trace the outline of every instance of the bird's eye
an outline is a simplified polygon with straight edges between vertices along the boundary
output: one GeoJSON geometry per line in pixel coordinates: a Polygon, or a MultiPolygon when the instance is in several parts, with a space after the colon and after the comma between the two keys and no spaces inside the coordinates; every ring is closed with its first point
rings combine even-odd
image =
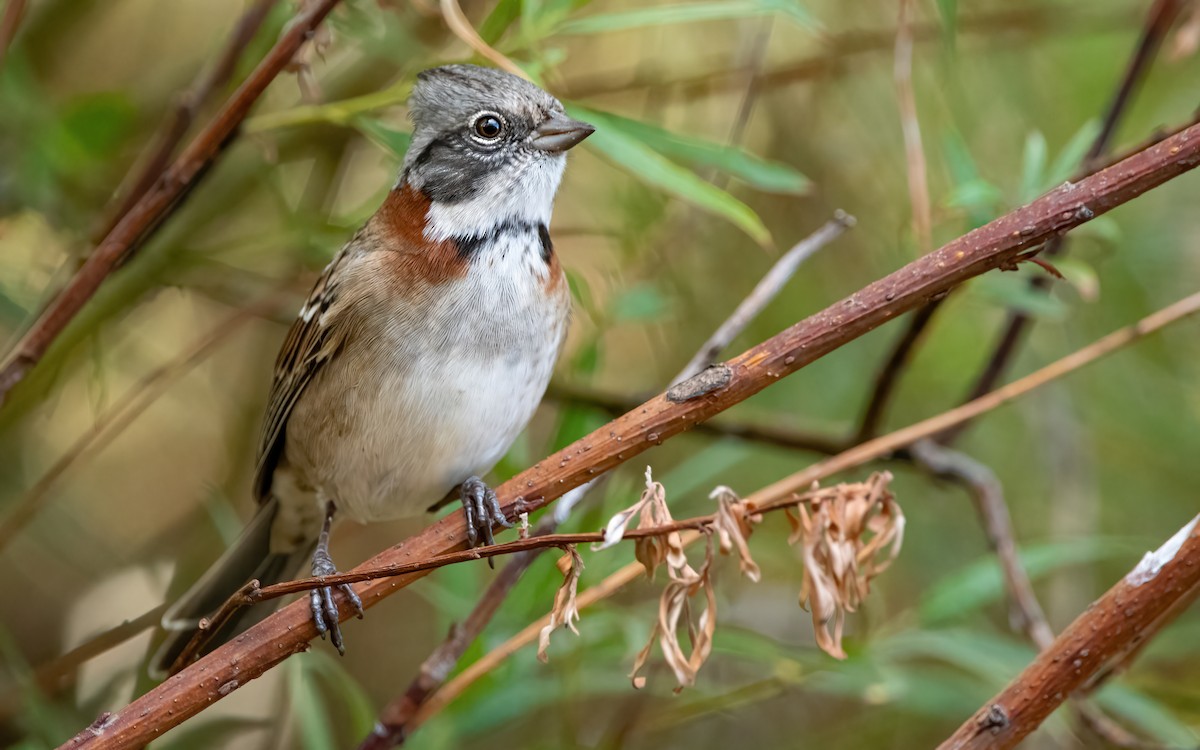
{"type": "Polygon", "coordinates": [[[500,136],[503,131],[503,124],[499,117],[493,114],[483,114],[476,118],[473,124],[473,128],[475,133],[482,138],[490,140],[494,139],[500,136]]]}

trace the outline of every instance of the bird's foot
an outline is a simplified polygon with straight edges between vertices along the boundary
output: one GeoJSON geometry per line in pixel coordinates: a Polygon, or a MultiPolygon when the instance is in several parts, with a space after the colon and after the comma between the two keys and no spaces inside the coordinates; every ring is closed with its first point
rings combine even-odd
{"type": "Polygon", "coordinates": [[[510,529],[513,524],[507,520],[501,509],[494,491],[477,476],[471,476],[460,486],[460,498],[464,508],[468,539],[470,547],[487,546],[495,543],[493,529],[496,524],[510,529]]]}
{"type": "MultiPolygon", "coordinates": [[[[339,623],[339,611],[334,592],[335,589],[340,590],[345,596],[359,619],[363,617],[364,611],[361,599],[355,592],[351,584],[344,583],[313,589],[310,593],[310,606],[317,631],[323,639],[328,631],[332,645],[344,656],[345,649],[339,623]]],[[[331,503],[325,524],[312,559],[311,574],[315,577],[333,575],[339,573],[328,551],[328,538],[333,512],[331,503]]]]}

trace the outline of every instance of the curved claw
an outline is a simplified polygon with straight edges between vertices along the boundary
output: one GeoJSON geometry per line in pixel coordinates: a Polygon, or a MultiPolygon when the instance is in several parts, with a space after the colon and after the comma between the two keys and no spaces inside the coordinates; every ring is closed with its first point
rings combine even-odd
{"type": "MultiPolygon", "coordinates": [[[[472,476],[462,484],[460,494],[466,519],[468,541],[470,547],[494,545],[493,527],[499,525],[510,529],[512,525],[504,515],[500,507],[495,492],[477,476],[472,476]]],[[[489,564],[493,563],[489,557],[489,564]]]]}
{"type": "MultiPolygon", "coordinates": [[[[310,608],[316,629],[323,639],[328,632],[331,643],[342,656],[345,652],[345,647],[339,624],[339,610],[334,591],[338,588],[344,595],[360,620],[364,613],[362,602],[349,583],[332,586],[321,587],[310,592],[310,608]]],[[[328,552],[328,539],[334,510],[331,502],[327,507],[325,522],[313,555],[311,568],[313,576],[329,576],[338,572],[328,552]]]]}

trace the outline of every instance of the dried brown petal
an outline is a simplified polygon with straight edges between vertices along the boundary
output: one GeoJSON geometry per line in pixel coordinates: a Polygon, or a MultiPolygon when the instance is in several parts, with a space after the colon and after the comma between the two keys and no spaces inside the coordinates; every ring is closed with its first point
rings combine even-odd
{"type": "Polygon", "coordinates": [[[579,615],[576,598],[579,579],[583,570],[583,562],[574,545],[569,545],[564,555],[558,560],[557,565],[564,575],[564,579],[556,594],[549,622],[540,632],[537,656],[540,661],[546,662],[548,658],[547,651],[549,646],[551,633],[563,624],[578,636],[578,631],[573,623],[579,620],[579,615]]]}
{"type": "Polygon", "coordinates": [[[789,509],[788,516],[793,530],[788,543],[801,543],[804,563],[804,574],[800,597],[801,606],[811,610],[818,646],[837,659],[846,658],[841,643],[846,612],[854,612],[869,593],[871,580],[885,570],[898,555],[903,538],[904,516],[887,487],[892,477],[888,472],[874,473],[865,483],[848,483],[812,491],[804,498],[809,506],[797,505],[794,516],[789,509]]]}
{"type": "MultiPolygon", "coordinates": [[[[727,554],[738,553],[740,571],[752,581],[757,582],[761,579],[761,570],[751,556],[747,541],[753,530],[751,523],[747,516],[745,503],[727,486],[719,486],[710,493],[710,499],[716,500],[718,504],[714,525],[719,542],[721,552],[727,554]]],[[[761,520],[761,516],[755,516],[756,521],[761,520]]]]}
{"type": "Polygon", "coordinates": [[[667,566],[671,578],[660,597],[658,617],[647,644],[637,656],[631,675],[635,687],[642,687],[646,680],[637,674],[648,660],[653,643],[657,639],[664,658],[677,680],[677,692],[684,687],[694,684],[696,674],[710,655],[716,622],[716,600],[711,578],[713,549],[711,536],[708,541],[704,563],[698,571],[685,562],[680,566],[667,566]],[[696,623],[692,621],[690,599],[702,591],[705,595],[705,607],[696,623]],[[691,651],[687,652],[680,641],[679,630],[686,625],[691,651]]]}

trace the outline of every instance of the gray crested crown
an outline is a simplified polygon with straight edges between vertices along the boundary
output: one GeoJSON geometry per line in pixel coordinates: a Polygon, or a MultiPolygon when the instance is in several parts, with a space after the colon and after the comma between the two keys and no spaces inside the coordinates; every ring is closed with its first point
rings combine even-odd
{"type": "Polygon", "coordinates": [[[531,126],[553,113],[563,113],[563,106],[556,98],[523,78],[497,69],[457,63],[420,72],[409,100],[409,115],[416,129],[438,133],[461,127],[468,118],[481,111],[497,111],[504,115],[527,120],[531,126]]]}
{"type": "Polygon", "coordinates": [[[516,187],[528,173],[550,170],[560,176],[565,151],[591,133],[591,126],[568,119],[559,100],[523,78],[495,69],[457,63],[420,72],[409,100],[409,115],[414,125],[413,139],[406,155],[400,181],[422,191],[434,202],[457,203],[478,197],[497,181],[516,187]]]}

